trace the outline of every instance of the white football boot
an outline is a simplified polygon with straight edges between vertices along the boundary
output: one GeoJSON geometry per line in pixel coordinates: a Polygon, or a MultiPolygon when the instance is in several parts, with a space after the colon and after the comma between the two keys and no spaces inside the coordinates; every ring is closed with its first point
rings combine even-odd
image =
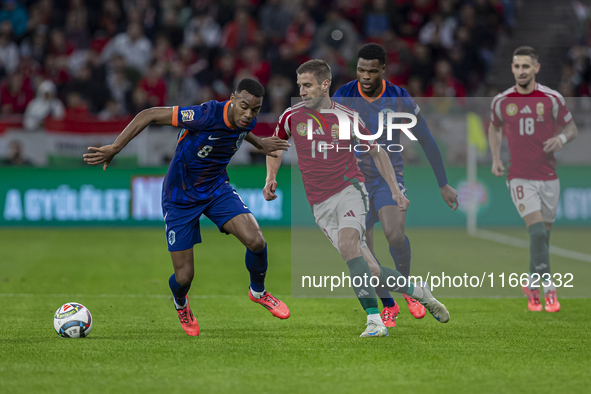
{"type": "Polygon", "coordinates": [[[361,337],[387,337],[389,336],[389,332],[387,328],[383,323],[379,324],[378,323],[373,321],[369,321],[365,330],[360,336],[361,337]]]}
{"type": "Polygon", "coordinates": [[[423,293],[423,298],[417,300],[431,313],[431,314],[435,319],[442,323],[447,323],[450,319],[450,315],[445,305],[435,299],[431,293],[428,283],[424,282],[418,282],[414,285],[422,287],[423,293]]]}

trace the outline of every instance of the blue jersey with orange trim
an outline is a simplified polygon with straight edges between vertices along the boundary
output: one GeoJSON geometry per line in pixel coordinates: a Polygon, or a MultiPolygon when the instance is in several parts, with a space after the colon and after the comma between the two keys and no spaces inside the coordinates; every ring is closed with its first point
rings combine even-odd
{"type": "Polygon", "coordinates": [[[172,125],[176,127],[182,127],[178,139],[176,150],[164,180],[162,200],[182,204],[206,201],[212,198],[220,185],[229,180],[226,168],[231,158],[239,148],[247,134],[254,128],[257,122],[256,117],[246,129],[235,128],[229,123],[227,114],[231,101],[222,102],[210,101],[200,105],[185,107],[173,107],[173,114],[172,125]]]}
{"type": "MultiPolygon", "coordinates": [[[[383,79],[382,94],[376,98],[370,98],[363,94],[359,86],[358,80],[354,80],[340,87],[334,94],[333,99],[338,102],[349,107],[358,112],[364,121],[367,128],[372,134],[377,134],[380,116],[385,116],[385,112],[401,112],[412,113],[420,119],[420,108],[406,90],[395,85],[383,79]]],[[[380,183],[380,176],[372,156],[355,153],[361,161],[359,166],[366,177],[366,184],[380,183]]],[[[392,139],[388,141],[385,127],[382,134],[375,142],[382,145],[385,150],[388,145],[400,143],[400,130],[396,129],[392,134],[392,139]]],[[[391,152],[387,150],[396,174],[403,175],[404,163],[400,152],[391,152]]],[[[384,126],[386,121],[384,117],[384,126]]]]}

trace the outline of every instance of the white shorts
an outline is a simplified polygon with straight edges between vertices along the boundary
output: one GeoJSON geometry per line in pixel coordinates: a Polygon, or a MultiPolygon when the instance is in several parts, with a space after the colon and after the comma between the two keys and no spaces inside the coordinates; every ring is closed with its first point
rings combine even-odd
{"type": "Polygon", "coordinates": [[[510,191],[512,199],[518,211],[522,218],[527,215],[537,211],[541,211],[543,221],[547,223],[553,223],[555,220],[560,194],[560,184],[558,179],[546,181],[537,180],[513,179],[507,182],[510,191]]]}
{"type": "Polygon", "coordinates": [[[339,230],[343,228],[353,228],[359,231],[362,248],[365,244],[365,225],[369,204],[368,194],[363,183],[356,183],[348,186],[343,190],[324,201],[312,206],[312,212],[317,224],[338,251],[339,230]]]}

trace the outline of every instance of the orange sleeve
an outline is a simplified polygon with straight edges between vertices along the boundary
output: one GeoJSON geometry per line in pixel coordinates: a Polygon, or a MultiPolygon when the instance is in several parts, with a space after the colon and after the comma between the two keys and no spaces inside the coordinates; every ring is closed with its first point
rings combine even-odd
{"type": "Polygon", "coordinates": [[[178,127],[178,115],[179,107],[177,106],[173,106],[172,121],[172,126],[177,127],[178,127]]]}

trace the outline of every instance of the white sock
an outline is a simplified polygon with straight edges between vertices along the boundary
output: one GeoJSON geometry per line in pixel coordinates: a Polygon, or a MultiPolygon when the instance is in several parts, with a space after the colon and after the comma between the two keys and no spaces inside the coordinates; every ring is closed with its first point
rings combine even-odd
{"type": "Polygon", "coordinates": [[[251,293],[253,296],[254,297],[258,299],[262,297],[265,293],[267,291],[263,290],[262,292],[257,292],[255,291],[251,288],[249,288],[251,293]]]}
{"type": "Polygon", "coordinates": [[[417,284],[415,284],[414,287],[412,298],[419,300],[423,298],[424,297],[424,293],[422,287],[421,287],[417,284]]]}
{"type": "Polygon", "coordinates": [[[186,307],[186,300],[185,298],[185,303],[183,305],[179,305],[174,297],[173,298],[174,304],[176,309],[178,310],[182,309],[186,307]]]}
{"type": "Polygon", "coordinates": [[[382,320],[379,314],[370,314],[368,315],[367,316],[367,323],[373,322],[374,323],[380,325],[384,325],[382,320]]]}

